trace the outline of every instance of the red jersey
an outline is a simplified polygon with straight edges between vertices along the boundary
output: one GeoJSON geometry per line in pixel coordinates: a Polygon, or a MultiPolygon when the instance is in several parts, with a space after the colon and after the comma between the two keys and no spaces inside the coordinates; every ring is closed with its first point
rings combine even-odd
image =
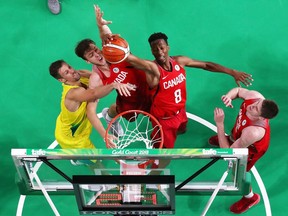
{"type": "Polygon", "coordinates": [[[241,136],[243,129],[249,126],[256,126],[261,127],[265,129],[265,134],[263,138],[249,146],[248,147],[248,158],[247,171],[249,171],[260,157],[264,155],[264,154],[267,150],[269,146],[270,140],[270,128],[269,121],[268,119],[253,121],[248,118],[246,114],[247,110],[247,106],[252,104],[259,100],[258,97],[257,99],[253,99],[245,100],[242,104],[234,126],[232,130],[232,137],[235,141],[236,140],[241,136]]]}
{"type": "Polygon", "coordinates": [[[106,77],[104,73],[98,69],[94,64],[93,67],[93,71],[97,73],[100,77],[104,85],[106,85],[115,82],[134,85],[136,87],[136,91],[131,91],[131,96],[126,97],[119,94],[117,96],[117,110],[119,113],[128,110],[134,109],[138,109],[146,111],[149,111],[151,102],[149,87],[146,80],[146,76],[144,72],[139,70],[135,68],[126,61],[116,64],[111,64],[109,68],[111,73],[109,77],[106,77]],[[150,104],[148,109],[147,104],[150,104]]]}
{"type": "Polygon", "coordinates": [[[151,107],[151,114],[158,118],[165,118],[169,117],[174,116],[179,113],[181,109],[185,108],[186,98],[186,74],[185,69],[180,66],[171,56],[169,60],[171,65],[172,71],[166,71],[160,66],[156,63],[159,69],[160,73],[159,83],[156,90],[153,100],[153,103],[151,107]]]}

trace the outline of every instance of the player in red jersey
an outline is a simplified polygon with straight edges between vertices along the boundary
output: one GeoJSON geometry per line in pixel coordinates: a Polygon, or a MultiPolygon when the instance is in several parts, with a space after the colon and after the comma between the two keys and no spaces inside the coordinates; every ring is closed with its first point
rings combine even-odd
{"type": "MultiPolygon", "coordinates": [[[[103,85],[107,85],[114,82],[128,84],[128,83],[135,87],[136,91],[132,92],[129,98],[124,97],[118,94],[117,95],[116,103],[111,105],[109,109],[107,108],[103,109],[102,113],[107,123],[120,112],[136,109],[150,112],[151,99],[148,85],[146,81],[146,77],[145,73],[139,71],[130,64],[126,62],[122,62],[117,64],[109,64],[104,58],[100,49],[95,44],[95,42],[89,39],[84,39],[78,43],[75,49],[76,54],[87,62],[93,64],[92,69],[92,73],[89,80],[89,88],[94,88],[103,85]]],[[[105,130],[101,122],[95,112],[98,101],[93,102],[95,103],[89,103],[87,107],[87,114],[89,119],[94,127],[104,139],[105,135],[105,130]]],[[[108,22],[102,18],[102,14],[99,7],[95,6],[95,12],[97,24],[101,38],[107,34],[111,34],[110,30],[106,25],[108,22]]],[[[123,131],[119,123],[115,122],[114,128],[120,136],[123,132],[123,131]]],[[[124,116],[128,118],[130,116],[124,116]]]]}
{"type": "Polygon", "coordinates": [[[141,70],[145,71],[149,87],[155,90],[155,94],[153,97],[153,101],[150,112],[157,118],[162,126],[164,133],[164,148],[173,148],[178,133],[185,132],[188,120],[186,114],[185,108],[186,100],[186,76],[184,68],[185,66],[189,67],[200,68],[208,71],[224,73],[232,75],[239,86],[241,82],[248,86],[252,79],[250,74],[230,69],[215,63],[195,60],[185,56],[176,56],[170,57],[169,52],[168,37],[163,33],[158,32],[151,35],[148,40],[151,48],[152,53],[155,58],[154,62],[141,59],[131,54],[127,57],[127,61],[137,68],[141,70]]]}
{"type": "MultiPolygon", "coordinates": [[[[224,126],[224,111],[220,108],[215,108],[214,113],[214,118],[217,127],[218,135],[214,136],[209,139],[209,143],[215,146],[219,146],[222,148],[248,148],[248,159],[246,172],[248,172],[254,165],[264,154],[268,150],[270,139],[270,131],[269,120],[275,117],[278,113],[278,105],[273,101],[265,99],[263,95],[256,91],[239,88],[234,88],[224,95],[221,98],[225,105],[232,108],[232,100],[236,98],[241,98],[245,101],[242,104],[234,126],[231,132],[231,136],[226,136],[224,126]]],[[[247,196],[243,196],[241,200],[235,203],[230,207],[230,211],[237,214],[243,213],[260,201],[260,196],[252,191],[252,188],[247,196]]]]}
{"type": "MultiPolygon", "coordinates": [[[[148,38],[152,53],[155,58],[154,62],[141,59],[131,54],[127,57],[126,61],[137,68],[145,72],[148,84],[153,93],[153,102],[151,108],[150,113],[156,117],[162,126],[164,133],[164,148],[173,148],[178,133],[182,133],[186,131],[186,127],[188,120],[185,109],[186,99],[186,76],[184,68],[185,66],[190,67],[201,68],[208,71],[224,73],[232,75],[239,86],[242,81],[245,85],[249,85],[251,80],[252,80],[251,75],[224,67],[218,64],[210,62],[197,61],[185,56],[178,56],[170,57],[169,54],[168,37],[162,33],[154,33],[148,38]]],[[[100,9],[97,5],[95,8],[96,12],[97,22],[100,32],[101,37],[105,44],[105,38],[111,37],[111,31],[107,25],[112,22],[104,20],[100,9]]]]}

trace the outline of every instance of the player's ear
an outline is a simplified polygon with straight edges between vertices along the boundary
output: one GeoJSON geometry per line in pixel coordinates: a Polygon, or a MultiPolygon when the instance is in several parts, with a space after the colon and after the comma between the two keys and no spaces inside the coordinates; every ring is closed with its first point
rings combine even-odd
{"type": "Polygon", "coordinates": [[[261,120],[265,120],[265,118],[261,116],[259,116],[260,121],[261,120]]]}
{"type": "Polygon", "coordinates": [[[60,78],[57,80],[63,83],[65,83],[67,80],[63,78],[60,78]]]}

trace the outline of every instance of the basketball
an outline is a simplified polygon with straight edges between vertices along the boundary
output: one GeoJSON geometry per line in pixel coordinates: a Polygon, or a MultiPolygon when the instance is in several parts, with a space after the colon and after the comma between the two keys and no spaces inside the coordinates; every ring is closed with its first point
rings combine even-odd
{"type": "Polygon", "coordinates": [[[115,35],[109,41],[109,42],[103,45],[102,49],[102,53],[104,57],[109,63],[114,64],[119,63],[125,60],[129,54],[130,51],[128,42],[124,39],[119,36],[115,35]]]}

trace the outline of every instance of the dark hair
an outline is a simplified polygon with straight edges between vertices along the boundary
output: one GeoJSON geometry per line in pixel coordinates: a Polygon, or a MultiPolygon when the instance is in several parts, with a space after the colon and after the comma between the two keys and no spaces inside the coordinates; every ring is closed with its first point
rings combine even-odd
{"type": "Polygon", "coordinates": [[[75,50],[75,54],[79,57],[85,60],[86,60],[84,56],[85,52],[89,51],[90,49],[90,45],[93,44],[95,45],[95,42],[93,40],[89,39],[84,39],[82,40],[76,45],[75,50]]]}
{"type": "Polygon", "coordinates": [[[50,75],[56,79],[58,79],[62,78],[59,73],[59,69],[61,68],[63,64],[68,64],[63,60],[58,60],[52,63],[51,64],[49,68],[50,75]]]}
{"type": "Polygon", "coordinates": [[[267,100],[265,99],[262,104],[261,113],[261,117],[263,117],[267,119],[271,119],[275,117],[278,114],[279,110],[278,106],[275,102],[271,100],[267,100]]]}
{"type": "Polygon", "coordinates": [[[150,36],[148,39],[149,44],[152,45],[150,44],[156,40],[161,39],[163,39],[166,43],[168,46],[168,38],[166,34],[159,32],[158,33],[154,33],[151,35],[150,36]]]}

